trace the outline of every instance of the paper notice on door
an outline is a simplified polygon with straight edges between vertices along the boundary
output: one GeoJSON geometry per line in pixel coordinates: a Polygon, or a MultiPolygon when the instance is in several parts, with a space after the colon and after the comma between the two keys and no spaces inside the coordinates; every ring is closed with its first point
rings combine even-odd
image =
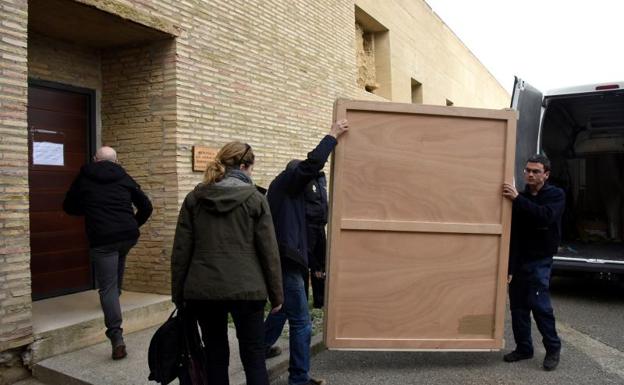
{"type": "Polygon", "coordinates": [[[32,161],[33,165],[41,165],[64,166],[64,145],[60,143],[44,142],[33,142],[33,156],[32,161]]]}

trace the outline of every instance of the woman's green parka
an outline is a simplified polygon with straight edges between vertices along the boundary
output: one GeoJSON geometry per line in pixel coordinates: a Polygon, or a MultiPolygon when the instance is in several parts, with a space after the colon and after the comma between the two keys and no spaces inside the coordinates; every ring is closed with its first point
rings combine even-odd
{"type": "Polygon", "coordinates": [[[176,229],[171,260],[172,282],[172,295],[174,303],[179,304],[186,300],[264,300],[268,297],[273,308],[283,303],[282,279],[279,254],[272,219],[266,198],[251,185],[228,177],[224,181],[214,184],[200,184],[186,196],[181,208],[176,229]]]}

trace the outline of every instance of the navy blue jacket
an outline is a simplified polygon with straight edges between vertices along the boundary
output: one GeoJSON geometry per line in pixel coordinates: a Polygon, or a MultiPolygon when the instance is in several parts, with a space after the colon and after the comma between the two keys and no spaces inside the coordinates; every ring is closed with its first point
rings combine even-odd
{"type": "Polygon", "coordinates": [[[283,268],[296,268],[306,272],[308,267],[307,254],[307,237],[306,220],[305,189],[309,182],[317,177],[337,143],[334,137],[326,135],[315,149],[308,153],[307,159],[298,163],[295,167],[287,168],[278,175],[269,186],[267,197],[272,215],[281,259],[283,268]]]}
{"type": "Polygon", "coordinates": [[[324,172],[321,171],[306,187],[304,194],[306,205],[306,218],[308,226],[324,227],[327,223],[328,217],[327,181],[324,172]]]}
{"type": "Polygon", "coordinates": [[[562,189],[545,183],[535,196],[527,189],[519,194],[513,202],[510,250],[509,273],[514,274],[525,263],[543,259],[550,259],[556,253],[561,240],[561,220],[565,206],[565,195],[562,189]]]}

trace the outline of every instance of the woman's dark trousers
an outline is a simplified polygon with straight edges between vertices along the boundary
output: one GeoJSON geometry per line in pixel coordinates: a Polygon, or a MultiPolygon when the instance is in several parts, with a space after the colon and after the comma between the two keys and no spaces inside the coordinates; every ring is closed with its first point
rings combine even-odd
{"type": "Polygon", "coordinates": [[[245,372],[248,385],[269,385],[265,361],[264,330],[264,309],[265,301],[247,301],[243,300],[221,301],[204,301],[189,301],[189,307],[196,316],[201,329],[202,337],[206,350],[208,381],[211,385],[229,385],[228,373],[229,361],[228,314],[232,314],[239,346],[240,356],[245,372]]]}

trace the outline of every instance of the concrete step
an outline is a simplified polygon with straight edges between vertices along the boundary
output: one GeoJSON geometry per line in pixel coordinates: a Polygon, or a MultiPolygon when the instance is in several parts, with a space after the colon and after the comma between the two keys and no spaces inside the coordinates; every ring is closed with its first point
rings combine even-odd
{"type": "MultiPolygon", "coordinates": [[[[103,314],[100,307],[98,294],[96,290],[91,290],[83,292],[39,301],[33,302],[33,327],[34,341],[31,347],[31,363],[36,363],[51,357],[76,350],[106,341],[103,314]]],[[[130,333],[162,324],[174,309],[169,296],[125,291],[120,298],[122,309],[124,334],[130,333]]]]}
{"type": "Polygon", "coordinates": [[[12,385],[47,385],[33,378],[29,378],[17,382],[12,385]]]}
{"type": "MultiPolygon", "coordinates": [[[[102,343],[73,352],[60,355],[41,361],[33,367],[33,375],[35,379],[49,385],[137,385],[150,383],[147,379],[149,372],[147,357],[149,342],[157,327],[153,327],[142,331],[126,335],[125,339],[129,356],[124,360],[114,361],[110,358],[111,348],[108,342],[102,343]]],[[[245,385],[245,380],[244,372],[240,361],[234,328],[230,328],[229,332],[230,348],[230,384],[235,385],[245,385]]],[[[267,360],[267,367],[272,380],[287,370],[289,353],[287,337],[281,337],[277,344],[284,350],[280,356],[267,360]]],[[[313,351],[319,351],[322,337],[318,335],[313,337],[313,351]]]]}

